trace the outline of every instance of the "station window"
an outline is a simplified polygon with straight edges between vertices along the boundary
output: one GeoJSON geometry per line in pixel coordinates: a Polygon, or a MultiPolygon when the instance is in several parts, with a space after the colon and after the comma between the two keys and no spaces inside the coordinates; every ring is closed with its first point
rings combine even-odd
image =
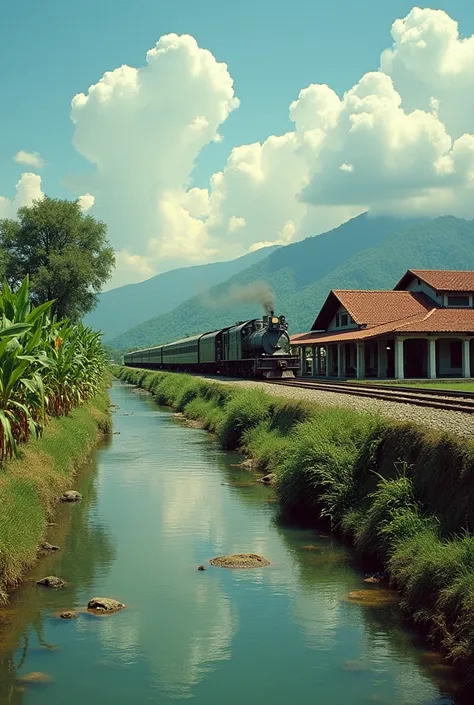
{"type": "Polygon", "coordinates": [[[469,295],[447,295],[447,307],[470,307],[471,303],[471,299],[469,295]]]}
{"type": "Polygon", "coordinates": [[[348,313],[340,313],[336,315],[336,327],[346,327],[352,320],[348,313]]]}

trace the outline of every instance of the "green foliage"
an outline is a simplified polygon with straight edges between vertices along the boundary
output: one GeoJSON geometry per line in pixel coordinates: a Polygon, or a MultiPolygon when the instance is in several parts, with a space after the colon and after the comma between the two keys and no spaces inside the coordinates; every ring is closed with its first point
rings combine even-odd
{"type": "Polygon", "coordinates": [[[270,398],[263,391],[257,390],[238,391],[228,403],[224,419],[219,429],[219,439],[223,448],[230,449],[235,449],[239,447],[241,443],[243,435],[247,430],[253,428],[263,421],[269,418],[271,406],[270,398]]]}
{"type": "Polygon", "coordinates": [[[97,392],[105,371],[105,358],[99,335],[80,325],[74,326],[65,321],[50,320],[49,313],[52,303],[46,302],[33,309],[30,302],[27,276],[15,294],[5,282],[0,292],[0,426],[0,461],[13,456],[17,451],[18,445],[41,433],[48,417],[70,413],[73,407],[90,398],[97,392]]]}
{"type": "Polygon", "coordinates": [[[367,497],[366,508],[355,529],[354,534],[356,547],[365,554],[384,560],[396,549],[399,544],[427,528],[427,521],[423,516],[420,507],[415,500],[412,482],[407,476],[403,475],[393,479],[388,479],[381,477],[376,490],[367,497]]]}
{"type": "Polygon", "coordinates": [[[21,449],[17,458],[8,462],[0,476],[0,604],[6,601],[5,587],[15,585],[25,570],[37,559],[37,548],[44,535],[51,511],[61,493],[70,488],[70,482],[76,468],[83,464],[97,440],[98,433],[107,429],[109,424],[108,407],[108,397],[103,385],[92,401],[73,410],[70,415],[53,418],[41,438],[33,439],[21,449]]]}
{"type": "Polygon", "coordinates": [[[82,212],[78,202],[45,198],[18,210],[17,221],[5,219],[0,222],[0,248],[3,252],[5,275],[12,286],[17,287],[26,276],[30,276],[32,297],[37,304],[53,300],[52,311],[60,319],[67,317],[77,321],[96,304],[98,293],[111,276],[115,261],[113,249],[107,241],[105,224],[82,212]]]}
{"type": "Polygon", "coordinates": [[[297,513],[306,517],[329,519],[333,527],[339,527],[347,511],[353,507],[357,499],[359,489],[355,480],[354,469],[363,446],[370,432],[377,423],[377,419],[369,415],[360,414],[344,409],[322,407],[318,409],[308,421],[298,424],[291,433],[291,440],[285,456],[282,460],[276,488],[277,494],[283,509],[293,515],[297,513]]]}

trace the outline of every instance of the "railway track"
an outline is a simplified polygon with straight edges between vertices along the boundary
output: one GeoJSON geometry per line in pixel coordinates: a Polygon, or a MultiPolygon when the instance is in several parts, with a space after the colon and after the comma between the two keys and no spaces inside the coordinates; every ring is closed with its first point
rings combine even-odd
{"type": "Polygon", "coordinates": [[[420,389],[412,387],[387,386],[338,382],[328,382],[302,378],[273,380],[266,380],[265,383],[274,385],[294,387],[376,399],[391,402],[409,404],[417,406],[467,413],[474,413],[474,394],[467,392],[454,392],[446,390],[420,389]]]}

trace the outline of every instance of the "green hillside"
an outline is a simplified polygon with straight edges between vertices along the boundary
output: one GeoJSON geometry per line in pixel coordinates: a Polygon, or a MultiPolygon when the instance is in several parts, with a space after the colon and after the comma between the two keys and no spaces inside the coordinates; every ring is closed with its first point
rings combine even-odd
{"type": "Polygon", "coordinates": [[[307,327],[312,320],[316,304],[311,300],[297,304],[302,310],[296,309],[291,303],[293,298],[330,274],[338,268],[369,248],[380,246],[390,235],[415,222],[386,217],[371,218],[364,214],[351,220],[330,232],[280,248],[261,261],[231,277],[228,281],[213,287],[206,296],[195,296],[166,314],[155,317],[117,337],[109,343],[121,350],[148,346],[169,341],[194,333],[221,327],[240,319],[260,315],[262,308],[258,302],[248,302],[248,296],[243,296],[244,301],[228,302],[228,292],[234,287],[243,288],[257,282],[265,282],[275,291],[275,307],[277,312],[287,315],[292,332],[307,327]]]}
{"type": "Polygon", "coordinates": [[[434,220],[421,223],[391,236],[378,246],[359,253],[320,279],[293,294],[288,300],[288,309],[291,315],[292,332],[308,330],[313,322],[317,311],[332,288],[358,289],[392,289],[408,268],[431,269],[474,269],[474,222],[449,216],[444,216],[434,220]]]}
{"type": "Polygon", "coordinates": [[[263,259],[279,248],[267,247],[231,261],[220,262],[171,270],[142,282],[121,287],[102,293],[95,309],[84,318],[84,323],[96,330],[102,330],[106,342],[134,326],[173,309],[183,302],[201,292],[229,278],[263,259]]]}

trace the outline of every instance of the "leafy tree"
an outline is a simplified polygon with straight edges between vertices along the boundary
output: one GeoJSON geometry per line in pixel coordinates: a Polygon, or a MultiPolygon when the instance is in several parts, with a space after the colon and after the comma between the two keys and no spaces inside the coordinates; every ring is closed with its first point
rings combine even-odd
{"type": "Polygon", "coordinates": [[[60,318],[68,317],[75,321],[96,306],[99,291],[111,276],[115,263],[114,252],[106,238],[106,225],[93,217],[83,213],[77,201],[60,200],[46,197],[18,210],[17,220],[5,219],[0,221],[0,247],[2,251],[0,266],[11,286],[16,289],[25,276],[29,275],[32,299],[37,305],[54,299],[52,311],[60,318]]]}

